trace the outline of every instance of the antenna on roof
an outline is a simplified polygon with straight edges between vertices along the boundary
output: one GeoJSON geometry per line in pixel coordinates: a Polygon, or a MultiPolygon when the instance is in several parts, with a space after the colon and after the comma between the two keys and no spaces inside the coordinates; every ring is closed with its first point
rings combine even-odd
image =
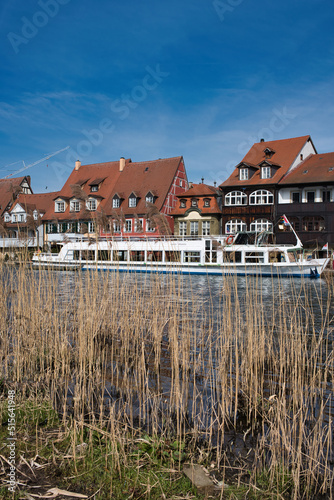
{"type": "Polygon", "coordinates": [[[58,154],[68,149],[69,149],[70,146],[67,146],[67,147],[57,151],[53,153],[51,153],[39,160],[33,163],[26,166],[24,162],[23,160],[24,167],[15,172],[4,177],[4,179],[11,177],[33,166],[58,154]]]}

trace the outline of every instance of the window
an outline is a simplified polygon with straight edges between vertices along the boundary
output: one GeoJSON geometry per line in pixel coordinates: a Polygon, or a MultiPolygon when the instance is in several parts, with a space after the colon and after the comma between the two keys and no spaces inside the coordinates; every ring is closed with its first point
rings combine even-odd
{"type": "Polygon", "coordinates": [[[210,235],[210,221],[203,221],[202,224],[202,232],[203,236],[207,236],[210,235]]]}
{"type": "Polygon", "coordinates": [[[128,232],[132,232],[132,219],[128,219],[125,221],[124,230],[124,231],[130,233],[128,232]]]}
{"type": "Polygon", "coordinates": [[[51,223],[47,223],[46,227],[46,231],[48,234],[57,233],[57,224],[51,223]]]}
{"type": "Polygon", "coordinates": [[[121,231],[121,227],[119,222],[118,221],[114,221],[113,224],[113,232],[116,233],[120,233],[121,231]]]}
{"type": "Polygon", "coordinates": [[[12,214],[12,223],[18,222],[17,221],[17,215],[16,214],[12,214]]]}
{"type": "Polygon", "coordinates": [[[308,217],[303,217],[302,224],[303,231],[324,231],[325,229],[325,222],[323,217],[317,216],[306,216],[308,217]]]}
{"type": "Polygon", "coordinates": [[[135,219],[135,232],[143,232],[143,219],[135,219]]]}
{"type": "Polygon", "coordinates": [[[86,204],[87,210],[92,211],[96,211],[97,207],[97,200],[95,199],[89,199],[86,204]]]}
{"type": "Polygon", "coordinates": [[[98,190],[98,185],[92,185],[91,188],[91,192],[97,192],[98,190]]]}
{"type": "Polygon", "coordinates": [[[38,220],[38,215],[39,215],[37,210],[34,210],[33,214],[33,218],[34,220],[38,220]]]}
{"type": "Polygon", "coordinates": [[[315,201],[315,192],[313,191],[307,191],[306,194],[306,199],[307,203],[314,203],[315,201]]]}
{"type": "Polygon", "coordinates": [[[65,202],[63,201],[56,201],[55,204],[55,212],[59,213],[61,212],[65,212],[65,202]]]}
{"type": "Polygon", "coordinates": [[[331,191],[329,190],[323,190],[322,195],[322,201],[325,202],[331,202],[331,191]]]}
{"type": "Polygon", "coordinates": [[[186,208],[186,201],[185,199],[181,199],[180,202],[180,208],[186,208]]]}
{"type": "Polygon", "coordinates": [[[269,166],[265,166],[261,167],[261,178],[263,179],[267,179],[271,178],[271,167],[269,166]]]}
{"type": "Polygon", "coordinates": [[[6,222],[10,222],[11,218],[9,214],[7,213],[5,213],[4,217],[4,221],[6,222]]]}
{"type": "Polygon", "coordinates": [[[70,205],[70,211],[73,212],[79,212],[80,210],[80,201],[76,200],[71,200],[70,205]]]}
{"type": "Polygon", "coordinates": [[[149,219],[147,219],[146,224],[146,231],[149,232],[154,232],[156,230],[156,226],[155,226],[154,222],[149,219]]]}
{"type": "Polygon", "coordinates": [[[300,192],[292,192],[292,203],[300,203],[300,192]]]}
{"type": "Polygon", "coordinates": [[[230,219],[225,225],[225,233],[228,234],[232,233],[236,233],[247,230],[247,226],[245,222],[243,220],[235,219],[230,219]]]}
{"type": "Polygon", "coordinates": [[[182,187],[183,187],[183,182],[180,178],[179,182],[179,186],[182,187]]]}
{"type": "Polygon", "coordinates": [[[184,254],[184,262],[187,263],[200,263],[200,252],[192,251],[185,251],[184,254]]]}
{"type": "Polygon", "coordinates": [[[240,168],[239,171],[239,179],[242,180],[248,180],[249,176],[248,168],[240,168]]]}
{"type": "Polygon", "coordinates": [[[95,222],[93,221],[89,221],[88,224],[88,232],[90,233],[94,233],[95,231],[95,222]]]}
{"type": "Polygon", "coordinates": [[[18,218],[19,220],[19,222],[24,222],[25,220],[25,214],[19,214],[18,218]]]}
{"type": "Polygon", "coordinates": [[[289,221],[291,224],[293,228],[296,232],[300,231],[300,223],[298,217],[290,216],[289,217],[289,221]]]}
{"type": "Polygon", "coordinates": [[[147,194],[145,199],[146,203],[154,203],[154,195],[153,197],[152,193],[149,193],[147,194]]]}
{"type": "Polygon", "coordinates": [[[137,200],[136,196],[132,195],[131,194],[128,201],[128,205],[131,209],[132,208],[137,206],[137,200]]]}
{"type": "Polygon", "coordinates": [[[197,236],[199,234],[198,229],[198,221],[191,221],[190,224],[190,235],[193,236],[197,236]]]}
{"type": "Polygon", "coordinates": [[[228,193],[225,197],[225,205],[246,205],[247,203],[247,195],[244,193],[240,191],[235,191],[228,193]]]}
{"type": "Polygon", "coordinates": [[[193,207],[197,207],[198,205],[198,200],[194,198],[191,200],[191,206],[193,207]]]}
{"type": "Polygon", "coordinates": [[[116,194],[113,198],[112,203],[112,207],[115,208],[119,208],[120,206],[120,199],[116,194]]]}
{"type": "Polygon", "coordinates": [[[273,195],[270,191],[262,190],[261,190],[253,192],[250,196],[250,205],[265,205],[272,204],[274,203],[274,199],[273,195]]]}
{"type": "Polygon", "coordinates": [[[187,232],[187,223],[186,221],[183,221],[179,222],[179,235],[182,236],[186,236],[187,232]]]}
{"type": "Polygon", "coordinates": [[[210,207],[210,202],[212,201],[208,198],[205,198],[204,201],[204,207],[210,207]]]}
{"type": "Polygon", "coordinates": [[[250,224],[250,230],[253,231],[259,232],[266,231],[272,231],[273,229],[273,223],[266,219],[257,219],[250,224]]]}

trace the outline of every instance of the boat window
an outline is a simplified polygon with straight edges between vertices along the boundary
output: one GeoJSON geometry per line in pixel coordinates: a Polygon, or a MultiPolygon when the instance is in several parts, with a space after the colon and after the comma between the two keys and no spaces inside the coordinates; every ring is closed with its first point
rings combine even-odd
{"type": "Polygon", "coordinates": [[[73,253],[73,259],[76,260],[80,260],[80,251],[78,250],[74,250],[73,253]]]}
{"type": "Polygon", "coordinates": [[[277,251],[271,251],[273,252],[269,252],[269,262],[272,263],[281,262],[285,262],[285,256],[283,252],[277,251]]]}
{"type": "Polygon", "coordinates": [[[223,262],[226,263],[241,263],[242,261],[242,253],[238,251],[232,252],[234,251],[224,251],[223,254],[223,262]]]}
{"type": "Polygon", "coordinates": [[[264,253],[262,252],[246,252],[245,255],[245,262],[248,263],[263,263],[264,261],[264,253]]]}
{"type": "Polygon", "coordinates": [[[165,254],[165,261],[168,262],[180,262],[181,260],[181,252],[179,251],[166,251],[165,254]]]}
{"type": "Polygon", "coordinates": [[[85,260],[95,260],[95,250],[83,250],[82,253],[82,259],[85,260]]]}
{"type": "Polygon", "coordinates": [[[123,261],[121,262],[127,261],[127,253],[129,253],[125,250],[121,250],[117,251],[113,251],[113,260],[116,261],[123,261]]]}
{"type": "Polygon", "coordinates": [[[110,259],[110,251],[108,250],[98,250],[98,260],[101,261],[109,261],[110,259]]]}
{"type": "Polygon", "coordinates": [[[162,251],[148,251],[147,254],[147,261],[150,262],[162,262],[162,251]]]}
{"type": "Polygon", "coordinates": [[[132,261],[141,262],[145,260],[145,252],[143,251],[130,251],[130,260],[132,261]]]}
{"type": "Polygon", "coordinates": [[[199,263],[200,261],[200,252],[191,252],[185,251],[184,254],[184,262],[187,263],[199,263]]]}

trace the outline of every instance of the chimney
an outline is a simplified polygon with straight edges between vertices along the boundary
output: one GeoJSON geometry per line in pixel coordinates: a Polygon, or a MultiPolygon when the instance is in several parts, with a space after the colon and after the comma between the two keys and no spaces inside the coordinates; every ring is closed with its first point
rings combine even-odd
{"type": "Polygon", "coordinates": [[[125,165],[125,158],[123,157],[120,158],[119,166],[119,170],[121,173],[124,169],[125,165]]]}
{"type": "Polygon", "coordinates": [[[77,171],[79,170],[81,165],[81,161],[79,160],[78,159],[75,163],[75,170],[77,171]]]}
{"type": "Polygon", "coordinates": [[[202,184],[204,183],[204,177],[201,178],[202,184]]]}
{"type": "Polygon", "coordinates": [[[260,142],[264,142],[264,138],[261,138],[260,142]]]}
{"type": "Polygon", "coordinates": [[[214,181],[214,187],[216,187],[216,181],[214,181]]]}
{"type": "Polygon", "coordinates": [[[193,188],[193,183],[191,182],[189,182],[189,189],[193,188]]]}

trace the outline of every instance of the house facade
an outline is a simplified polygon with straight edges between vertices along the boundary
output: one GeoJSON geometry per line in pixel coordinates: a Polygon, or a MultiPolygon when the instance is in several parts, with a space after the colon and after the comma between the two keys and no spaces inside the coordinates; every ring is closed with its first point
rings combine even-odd
{"type": "Polygon", "coordinates": [[[312,154],[317,154],[310,135],[296,138],[255,143],[243,159],[235,168],[230,177],[220,185],[223,197],[222,218],[222,232],[227,234],[245,230],[253,230],[257,231],[268,230],[272,231],[277,221],[278,213],[278,194],[280,181],[287,173],[292,171],[307,157],[312,154]]]}
{"type": "Polygon", "coordinates": [[[35,249],[44,245],[44,238],[42,218],[56,193],[30,194],[20,193],[12,205],[3,213],[3,222],[4,236],[2,240],[3,248],[15,248],[24,247],[30,249],[35,249]]]}
{"type": "Polygon", "coordinates": [[[188,190],[177,196],[178,200],[177,205],[171,213],[174,219],[174,234],[180,236],[200,236],[219,235],[221,232],[221,219],[222,215],[221,206],[221,193],[216,187],[207,185],[202,182],[201,184],[195,184],[191,183],[188,190]]]}
{"type": "MultiPolygon", "coordinates": [[[[279,183],[277,211],[277,218],[285,214],[299,236],[304,245],[314,247],[315,244],[322,246],[327,243],[334,247],[334,153],[327,153],[323,154],[311,154],[306,158],[295,168],[287,173],[279,183]]],[[[279,236],[283,243],[290,242],[291,235],[287,232],[279,236]]]]}
{"type": "Polygon", "coordinates": [[[51,206],[43,218],[45,229],[45,242],[50,246],[55,246],[68,238],[78,238],[82,235],[89,236],[97,236],[107,238],[112,236],[129,237],[152,237],[173,231],[173,219],[170,214],[177,201],[177,195],[188,189],[188,184],[184,162],[182,157],[177,157],[143,162],[133,162],[129,159],[122,158],[118,161],[88,165],[81,165],[80,161],[76,162],[75,167],[63,187],[55,197],[51,206]]]}

